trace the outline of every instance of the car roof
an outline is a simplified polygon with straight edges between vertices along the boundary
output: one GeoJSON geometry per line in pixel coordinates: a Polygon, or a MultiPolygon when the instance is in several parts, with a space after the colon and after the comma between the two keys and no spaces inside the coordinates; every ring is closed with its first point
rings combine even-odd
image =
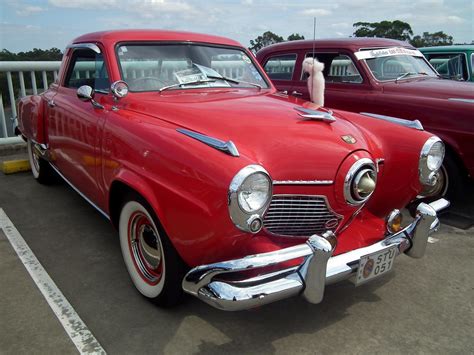
{"type": "Polygon", "coordinates": [[[312,48],[314,42],[314,44],[316,49],[321,48],[343,48],[350,49],[353,51],[357,51],[364,48],[383,48],[387,47],[400,46],[408,48],[415,48],[409,44],[409,43],[397,40],[382,38],[374,38],[359,37],[355,38],[344,38],[309,40],[301,40],[284,42],[271,45],[261,49],[258,53],[259,55],[263,55],[269,52],[284,50],[294,50],[312,48]]]}
{"type": "Polygon", "coordinates": [[[474,44],[470,45],[459,45],[439,46],[427,47],[417,48],[421,51],[432,52],[439,52],[460,51],[474,51],[474,44]]]}
{"type": "Polygon", "coordinates": [[[180,31],[154,30],[146,29],[130,29],[128,30],[114,30],[88,33],[74,39],[72,43],[100,42],[104,44],[114,44],[119,42],[138,41],[167,41],[190,42],[197,42],[224,45],[243,47],[242,45],[236,41],[223,37],[211,35],[188,32],[180,31]]]}

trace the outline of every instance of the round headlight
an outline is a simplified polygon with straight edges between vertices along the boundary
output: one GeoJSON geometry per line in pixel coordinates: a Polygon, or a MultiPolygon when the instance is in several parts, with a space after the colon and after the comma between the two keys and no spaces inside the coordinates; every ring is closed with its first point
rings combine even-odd
{"type": "Polygon", "coordinates": [[[261,229],[251,225],[256,218],[261,218],[265,210],[269,205],[272,195],[272,180],[264,168],[258,165],[249,165],[238,172],[233,179],[229,188],[229,211],[231,219],[238,228],[255,233],[255,231],[261,229]],[[253,216],[253,218],[248,217],[253,216]]]}
{"type": "Polygon", "coordinates": [[[438,137],[434,136],[428,139],[425,143],[421,151],[419,163],[419,170],[420,182],[424,185],[432,185],[437,182],[435,177],[436,173],[440,168],[442,164],[444,158],[445,152],[445,148],[443,143],[438,137]]]}
{"type": "Polygon", "coordinates": [[[248,176],[242,183],[238,191],[238,202],[241,209],[248,213],[252,213],[259,210],[266,205],[270,197],[271,183],[269,179],[268,175],[260,172],[256,172],[248,176]]]}
{"type": "Polygon", "coordinates": [[[371,159],[367,158],[362,158],[354,163],[347,173],[344,183],[344,195],[347,202],[352,205],[359,205],[367,201],[374,191],[375,190],[377,177],[375,165],[371,159]]]}

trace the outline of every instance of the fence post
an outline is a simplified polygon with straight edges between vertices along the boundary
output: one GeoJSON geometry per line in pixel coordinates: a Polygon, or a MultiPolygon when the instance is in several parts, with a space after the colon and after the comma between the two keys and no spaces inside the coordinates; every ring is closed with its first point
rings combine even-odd
{"type": "Polygon", "coordinates": [[[3,99],[1,93],[0,95],[0,122],[2,129],[4,133],[4,137],[6,138],[8,137],[8,133],[6,125],[6,121],[4,109],[3,103],[3,99]]]}

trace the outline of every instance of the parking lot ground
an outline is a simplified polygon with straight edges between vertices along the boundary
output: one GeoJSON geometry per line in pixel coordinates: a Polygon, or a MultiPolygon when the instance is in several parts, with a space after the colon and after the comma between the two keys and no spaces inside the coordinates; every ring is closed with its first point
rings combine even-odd
{"type": "MultiPolygon", "coordinates": [[[[183,305],[168,310],[160,309],[139,295],[132,285],[122,260],[117,234],[113,227],[66,184],[43,186],[35,182],[28,172],[12,175],[0,175],[0,204],[51,277],[104,348],[109,354],[204,353],[208,354],[325,353],[401,353],[470,354],[474,351],[472,332],[474,328],[474,228],[463,230],[445,226],[431,240],[424,258],[417,260],[402,256],[396,260],[395,269],[385,277],[357,288],[349,281],[327,287],[324,301],[318,305],[312,305],[297,297],[249,311],[235,313],[218,311],[189,296],[183,305]]],[[[17,260],[11,247],[2,238],[0,245],[0,353],[75,353],[74,347],[37,291],[17,260]]]]}

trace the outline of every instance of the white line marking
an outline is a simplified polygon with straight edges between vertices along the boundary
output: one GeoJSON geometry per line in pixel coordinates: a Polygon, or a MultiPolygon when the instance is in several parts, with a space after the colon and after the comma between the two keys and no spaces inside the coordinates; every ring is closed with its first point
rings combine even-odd
{"type": "Polygon", "coordinates": [[[0,227],[13,247],[15,251],[58,319],[61,323],[66,332],[78,350],[80,354],[106,354],[104,349],[90,331],[40,263],[21,235],[15,227],[4,211],[0,207],[0,227]]]}

